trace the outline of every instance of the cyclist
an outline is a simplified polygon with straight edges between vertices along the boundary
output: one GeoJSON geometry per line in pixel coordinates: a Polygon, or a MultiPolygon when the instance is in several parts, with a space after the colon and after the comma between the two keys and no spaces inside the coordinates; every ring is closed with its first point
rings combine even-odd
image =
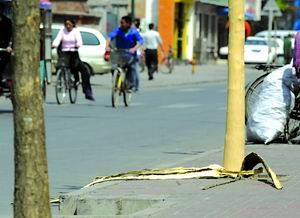
{"type": "Polygon", "coordinates": [[[0,86],[6,86],[6,82],[4,81],[3,80],[3,74],[9,63],[12,50],[12,24],[11,20],[4,15],[5,5],[5,4],[0,2],[0,33],[1,31],[0,38],[0,48],[5,49],[4,51],[0,51],[0,86]]]}
{"type": "Polygon", "coordinates": [[[296,33],[294,45],[293,60],[293,66],[295,69],[298,76],[299,78],[300,70],[300,31],[299,31],[296,33]]]}
{"type": "Polygon", "coordinates": [[[90,76],[84,65],[80,59],[78,51],[78,48],[82,46],[82,38],[80,32],[76,29],[76,25],[75,21],[67,18],[64,22],[64,28],[60,30],[57,36],[53,42],[52,47],[55,48],[59,47],[61,43],[61,49],[62,51],[58,60],[59,63],[61,57],[61,60],[67,60],[67,65],[70,67],[71,71],[75,78],[75,83],[79,83],[79,76],[78,71],[81,73],[83,93],[84,93],[87,100],[95,101],[92,93],[92,89],[90,83],[90,76]]]}
{"type": "Polygon", "coordinates": [[[120,22],[120,26],[112,31],[109,35],[106,42],[106,51],[110,52],[110,45],[112,40],[116,39],[116,48],[119,49],[129,49],[129,52],[135,57],[133,62],[131,63],[130,68],[131,75],[128,77],[131,78],[131,85],[133,89],[133,91],[138,91],[139,87],[138,80],[138,62],[137,51],[141,46],[144,42],[143,39],[138,31],[135,27],[132,27],[132,20],[130,16],[123,16],[120,22]]]}

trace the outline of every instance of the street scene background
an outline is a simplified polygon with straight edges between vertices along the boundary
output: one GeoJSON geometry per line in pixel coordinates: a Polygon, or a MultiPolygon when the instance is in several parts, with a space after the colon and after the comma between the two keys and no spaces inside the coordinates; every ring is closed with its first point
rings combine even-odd
{"type": "MultiPolygon", "coordinates": [[[[157,74],[154,82],[148,81],[146,73],[142,73],[142,91],[134,96],[134,101],[130,107],[112,108],[110,100],[111,90],[111,75],[93,77],[92,81],[97,102],[89,103],[82,97],[74,104],[57,105],[53,87],[49,86],[47,99],[44,105],[45,110],[47,150],[50,182],[50,195],[54,198],[61,194],[76,190],[91,182],[94,177],[102,175],[110,175],[131,170],[171,167],[192,159],[197,159],[200,155],[222,149],[224,134],[226,111],[226,63],[198,66],[193,76],[190,66],[177,66],[173,74],[157,74]]],[[[1,196],[0,216],[7,216],[12,213],[13,179],[13,136],[12,107],[10,101],[1,98],[1,146],[3,147],[0,158],[1,196]]],[[[247,81],[255,78],[262,73],[250,67],[246,71],[247,81]]]]}
{"type": "MultiPolygon", "coordinates": [[[[91,76],[91,83],[95,101],[87,101],[79,89],[77,102],[73,104],[68,102],[58,105],[55,95],[57,55],[56,49],[45,48],[45,53],[51,56],[50,60],[45,58],[51,69],[45,81],[46,98],[43,105],[45,113],[46,142],[49,176],[50,195],[51,199],[66,195],[80,199],[75,203],[83,206],[75,212],[67,214],[69,208],[64,208],[67,217],[81,213],[91,217],[96,214],[100,217],[115,217],[119,215],[145,217],[298,217],[300,213],[298,200],[299,188],[298,158],[299,146],[277,143],[266,146],[259,144],[246,145],[246,153],[254,151],[262,155],[277,173],[285,188],[279,192],[266,180],[261,181],[241,180],[233,184],[217,185],[227,180],[192,180],[180,181],[122,182],[96,186],[92,189],[80,190],[83,186],[89,183],[97,176],[107,176],[134,170],[176,167],[202,167],[211,164],[222,165],[225,130],[226,125],[228,65],[228,1],[218,0],[109,0],[79,0],[75,1],[53,0],[44,0],[51,15],[50,26],[45,35],[49,42],[54,39],[63,25],[65,18],[74,19],[83,39],[83,46],[79,50],[80,57],[91,76]],[[160,33],[165,54],[159,49],[159,66],[153,80],[149,80],[147,68],[140,70],[140,89],[132,95],[132,104],[127,108],[123,104],[113,109],[111,100],[112,84],[111,63],[105,60],[106,38],[113,29],[119,26],[120,19],[126,15],[140,19],[140,31],[142,35],[148,31],[148,25],[153,22],[156,30],[160,33]],[[170,54],[175,65],[172,73],[162,72],[163,58],[170,54]],[[204,192],[201,189],[213,185],[217,187],[204,192]],[[120,199],[125,199],[122,205],[130,205],[126,208],[120,205],[120,199]]],[[[255,68],[256,64],[279,65],[290,64],[295,34],[300,28],[299,1],[279,0],[245,0],[245,85],[261,76],[264,72],[255,68]]],[[[14,137],[13,108],[10,99],[0,97],[0,147],[0,217],[12,217],[14,196],[14,137]]],[[[53,217],[63,217],[57,205],[52,204],[53,217]]],[[[139,69],[145,65],[142,54],[139,69]]]]}

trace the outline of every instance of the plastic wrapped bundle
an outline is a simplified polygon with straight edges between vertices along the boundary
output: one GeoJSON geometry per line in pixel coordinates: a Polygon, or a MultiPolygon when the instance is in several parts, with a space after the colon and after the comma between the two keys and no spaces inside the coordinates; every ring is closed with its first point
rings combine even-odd
{"type": "Polygon", "coordinates": [[[264,79],[261,90],[255,103],[248,120],[247,125],[247,140],[253,142],[259,143],[263,143],[267,144],[278,138],[283,133],[289,117],[290,111],[293,109],[295,96],[293,92],[299,84],[294,68],[292,68],[290,64],[276,70],[271,73],[264,79]]]}

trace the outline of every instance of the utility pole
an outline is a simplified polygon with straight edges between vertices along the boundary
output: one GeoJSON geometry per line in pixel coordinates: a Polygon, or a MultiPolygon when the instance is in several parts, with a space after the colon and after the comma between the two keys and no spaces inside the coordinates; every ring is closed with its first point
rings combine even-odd
{"type": "Polygon", "coordinates": [[[135,17],[135,0],[131,0],[131,9],[132,19],[136,18],[135,17]]]}
{"type": "Polygon", "coordinates": [[[13,94],[12,99],[13,103],[14,119],[15,178],[14,199],[14,218],[51,218],[49,195],[47,161],[45,143],[45,130],[42,91],[40,84],[39,68],[40,50],[40,17],[39,0],[27,0],[25,1],[13,1],[13,21],[14,39],[13,44],[14,48],[13,65],[13,94]]]}
{"type": "Polygon", "coordinates": [[[224,166],[226,170],[233,171],[240,171],[244,156],[244,148],[245,138],[244,134],[245,122],[245,112],[244,79],[244,43],[245,37],[244,14],[244,0],[228,0],[229,12],[229,42],[228,65],[228,82],[227,105],[227,111],[226,130],[224,150],[224,166]]]}

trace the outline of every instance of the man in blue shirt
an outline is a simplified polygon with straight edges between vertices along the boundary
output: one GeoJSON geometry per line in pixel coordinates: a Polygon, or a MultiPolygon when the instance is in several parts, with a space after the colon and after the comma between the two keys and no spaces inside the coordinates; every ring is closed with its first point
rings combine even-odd
{"type": "Polygon", "coordinates": [[[131,71],[132,81],[134,88],[135,91],[138,91],[139,87],[138,78],[138,64],[137,51],[141,46],[144,42],[143,39],[140,34],[136,28],[132,27],[132,20],[130,16],[126,16],[122,17],[120,22],[120,26],[112,31],[108,36],[108,38],[106,42],[106,50],[110,52],[110,47],[111,41],[115,39],[116,41],[116,48],[119,49],[128,49],[130,53],[134,56],[134,60],[130,67],[131,71]]]}

